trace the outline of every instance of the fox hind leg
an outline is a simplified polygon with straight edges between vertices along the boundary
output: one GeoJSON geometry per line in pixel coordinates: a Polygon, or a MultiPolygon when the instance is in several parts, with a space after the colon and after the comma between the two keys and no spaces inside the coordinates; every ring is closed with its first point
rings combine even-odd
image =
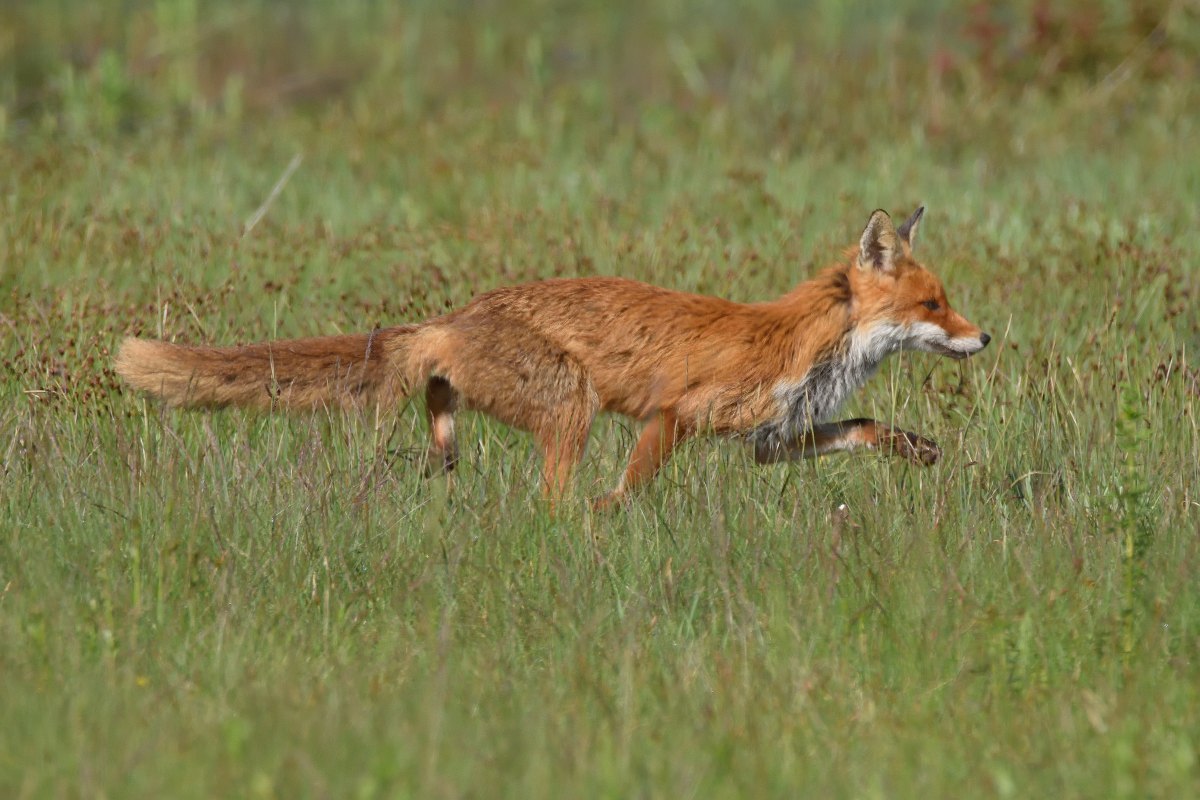
{"type": "Polygon", "coordinates": [[[538,367],[540,394],[534,398],[523,392],[518,394],[524,416],[533,421],[533,432],[543,456],[542,481],[543,495],[553,503],[567,495],[576,468],[583,459],[590,431],[599,408],[599,399],[584,367],[571,358],[547,358],[538,367]]]}
{"type": "Polygon", "coordinates": [[[551,501],[558,500],[567,494],[574,471],[582,460],[596,409],[582,396],[577,401],[564,406],[548,428],[536,436],[543,456],[543,469],[542,474],[543,494],[551,501]]]}
{"type": "Polygon", "coordinates": [[[496,315],[466,319],[450,326],[442,343],[444,349],[431,353],[434,374],[444,376],[440,383],[430,381],[428,393],[434,452],[448,453],[453,431],[451,412],[456,405],[481,411],[510,426],[532,433],[543,458],[541,476],[544,495],[552,500],[565,496],[575,469],[583,457],[587,439],[600,402],[587,369],[555,343],[516,320],[496,315]]]}
{"type": "Polygon", "coordinates": [[[428,467],[431,472],[436,471],[447,473],[454,469],[458,460],[458,452],[455,436],[454,414],[458,407],[458,393],[446,379],[434,376],[430,379],[425,388],[426,411],[430,432],[430,444],[428,452],[428,467]]]}

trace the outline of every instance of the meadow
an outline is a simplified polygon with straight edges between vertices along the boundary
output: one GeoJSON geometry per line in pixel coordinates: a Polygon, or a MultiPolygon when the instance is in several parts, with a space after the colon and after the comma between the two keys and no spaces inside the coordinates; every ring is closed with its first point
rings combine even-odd
{"type": "Polygon", "coordinates": [[[896,3],[669,0],[582,5],[534,0],[394,4],[200,0],[95,4],[45,0],[0,9],[0,796],[18,797],[1183,797],[1200,795],[1200,311],[1200,6],[1195,2],[896,3]],[[929,470],[862,454],[760,468],[737,442],[695,441],[623,512],[593,515],[584,501],[612,486],[636,434],[624,420],[600,419],[574,496],[553,514],[540,499],[532,440],[482,417],[462,417],[463,462],[450,480],[425,478],[421,404],[364,415],[172,412],[119,386],[110,358],[125,334],[216,344],[363,330],[433,315],[493,286],[556,276],[619,275],[744,301],[773,298],[840,256],[877,206],[904,215],[926,204],[918,254],[945,280],[951,304],[994,336],[980,356],[959,363],[919,353],[894,357],[846,409],[933,436],[946,455],[929,470]]]}

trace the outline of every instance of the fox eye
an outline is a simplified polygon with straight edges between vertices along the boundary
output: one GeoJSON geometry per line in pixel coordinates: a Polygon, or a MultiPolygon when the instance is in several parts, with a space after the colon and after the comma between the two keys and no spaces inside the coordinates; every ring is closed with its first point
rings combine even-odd
{"type": "Polygon", "coordinates": [[[935,299],[928,299],[930,300],[923,301],[922,304],[925,308],[931,311],[935,311],[939,310],[940,306],[939,302],[935,299]]]}

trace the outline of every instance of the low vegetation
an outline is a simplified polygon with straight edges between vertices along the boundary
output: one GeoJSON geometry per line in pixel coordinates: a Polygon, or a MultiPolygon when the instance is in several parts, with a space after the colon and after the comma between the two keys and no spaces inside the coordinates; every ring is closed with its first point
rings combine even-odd
{"type": "Polygon", "coordinates": [[[0,13],[0,792],[8,797],[777,796],[1183,797],[1200,793],[1200,429],[1200,278],[1200,128],[1200,8],[1194,2],[921,4],[663,2],[600,4],[344,4],[177,1],[146,4],[27,3],[0,13]],[[746,301],[777,296],[839,254],[878,206],[901,215],[925,203],[919,254],[941,274],[953,305],[995,337],[980,357],[959,363],[918,354],[893,359],[846,411],[897,420],[940,441],[946,459],[928,470],[866,456],[760,468],[736,442],[694,442],[625,513],[593,516],[582,499],[610,487],[634,435],[616,419],[596,425],[577,499],[552,515],[539,500],[536,457],[529,438],[480,418],[463,418],[464,462],[450,481],[423,476],[420,406],[364,416],[173,413],[120,388],[110,367],[114,345],[127,333],[215,343],[359,330],[431,315],[496,285],[560,275],[615,274],[746,301]]]}

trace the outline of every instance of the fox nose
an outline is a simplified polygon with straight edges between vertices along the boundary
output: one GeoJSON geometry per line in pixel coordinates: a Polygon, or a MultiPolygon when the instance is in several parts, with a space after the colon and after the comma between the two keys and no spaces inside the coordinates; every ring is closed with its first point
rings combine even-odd
{"type": "Polygon", "coordinates": [[[981,332],[980,339],[982,346],[986,347],[991,339],[990,335],[985,332],[981,332]]]}

